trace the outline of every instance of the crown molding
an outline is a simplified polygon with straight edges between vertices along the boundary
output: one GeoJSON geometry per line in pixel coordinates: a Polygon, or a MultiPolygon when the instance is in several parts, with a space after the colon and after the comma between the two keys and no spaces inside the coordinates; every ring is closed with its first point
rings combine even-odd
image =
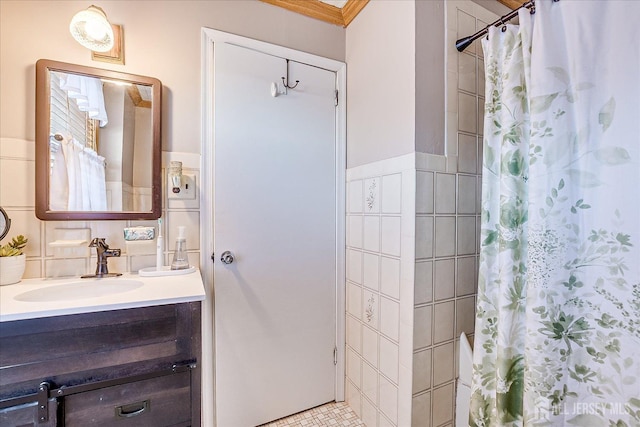
{"type": "Polygon", "coordinates": [[[349,24],[365,6],[369,0],[348,0],[346,4],[341,8],[328,4],[322,2],[318,0],[259,0],[265,3],[271,4],[279,7],[336,25],[347,27],[349,24]]]}
{"type": "Polygon", "coordinates": [[[513,10],[515,10],[521,7],[525,2],[526,1],[518,0],[498,0],[499,2],[513,10]]]}

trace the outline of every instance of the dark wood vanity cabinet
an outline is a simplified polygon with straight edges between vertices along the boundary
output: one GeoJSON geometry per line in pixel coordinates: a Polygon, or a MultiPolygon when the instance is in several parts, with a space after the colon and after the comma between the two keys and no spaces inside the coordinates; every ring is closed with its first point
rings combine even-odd
{"type": "Polygon", "coordinates": [[[201,426],[201,377],[199,364],[201,356],[201,313],[200,302],[185,303],[14,321],[0,323],[0,426],[47,426],[137,426],[201,426]]]}

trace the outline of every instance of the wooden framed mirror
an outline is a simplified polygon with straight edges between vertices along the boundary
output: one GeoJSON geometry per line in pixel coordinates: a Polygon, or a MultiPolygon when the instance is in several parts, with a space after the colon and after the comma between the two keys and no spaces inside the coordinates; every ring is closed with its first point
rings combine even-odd
{"type": "Polygon", "coordinates": [[[36,63],[36,216],[43,220],[129,220],[158,219],[161,214],[161,82],[154,78],[42,59],[36,63]]]}

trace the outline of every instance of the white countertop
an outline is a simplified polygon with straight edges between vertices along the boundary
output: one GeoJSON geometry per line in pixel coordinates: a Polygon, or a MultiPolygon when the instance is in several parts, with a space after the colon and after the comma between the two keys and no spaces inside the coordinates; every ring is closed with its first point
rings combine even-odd
{"type": "Polygon", "coordinates": [[[0,286],[0,322],[85,313],[180,303],[205,300],[205,291],[200,273],[197,269],[194,273],[177,276],[143,277],[136,274],[126,273],[119,277],[96,279],[67,278],[63,279],[26,279],[17,284],[0,286]]]}

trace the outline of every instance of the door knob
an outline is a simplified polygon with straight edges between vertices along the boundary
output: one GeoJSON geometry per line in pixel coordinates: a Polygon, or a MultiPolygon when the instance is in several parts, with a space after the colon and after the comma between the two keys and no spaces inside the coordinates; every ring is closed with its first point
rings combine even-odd
{"type": "Polygon", "coordinates": [[[229,251],[224,251],[226,252],[223,252],[220,259],[222,263],[226,264],[230,264],[233,263],[234,259],[234,255],[233,253],[229,251]]]}

